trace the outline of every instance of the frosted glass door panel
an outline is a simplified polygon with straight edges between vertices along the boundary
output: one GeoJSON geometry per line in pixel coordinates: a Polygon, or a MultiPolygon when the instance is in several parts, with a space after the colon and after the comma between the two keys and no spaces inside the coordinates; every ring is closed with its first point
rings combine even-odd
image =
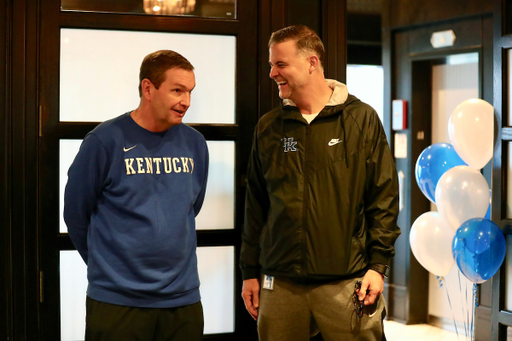
{"type": "Polygon", "coordinates": [[[351,64],[347,66],[347,85],[349,92],[373,107],[376,111],[382,122],[383,119],[384,80],[383,75],[383,70],[382,66],[362,65],[357,65],[351,64]]]}
{"type": "Polygon", "coordinates": [[[82,140],[74,140],[64,139],[60,141],[60,159],[59,172],[60,170],[59,183],[60,188],[59,195],[59,210],[60,224],[59,229],[60,233],[67,233],[67,227],[64,221],[63,214],[64,192],[68,177],[67,176],[67,172],[79,150],[82,140]]]}
{"type": "Polygon", "coordinates": [[[60,251],[60,270],[61,316],[61,341],[84,340],[85,330],[85,321],[86,309],[85,305],[87,285],[87,267],[77,251],[60,251]]]}
{"type": "Polygon", "coordinates": [[[512,164],[512,142],[507,142],[508,146],[507,165],[506,170],[507,174],[506,175],[507,179],[506,184],[507,184],[506,193],[506,218],[508,219],[512,219],[512,164]]]}
{"type": "MultiPolygon", "coordinates": [[[[200,213],[196,219],[196,225],[197,229],[234,229],[234,177],[235,143],[231,141],[207,141],[208,145],[210,157],[208,182],[206,194],[203,206],[200,213]]],[[[64,192],[67,181],[67,172],[75,157],[78,152],[82,140],[63,140],[60,141],[60,198],[60,225],[59,229],[61,233],[67,233],[67,227],[63,218],[63,208],[64,192]]]]}
{"type": "MultiPolygon", "coordinates": [[[[205,326],[204,330],[205,334],[234,332],[234,299],[233,295],[234,287],[234,246],[225,247],[201,247],[197,249],[198,265],[198,270],[201,284],[200,289],[204,312],[205,326]]],[[[87,283],[87,268],[77,251],[60,251],[61,317],[61,340],[65,341],[78,340],[83,340],[85,331],[85,319],[86,311],[85,306],[87,283]]]]}
{"type": "Polygon", "coordinates": [[[233,246],[224,246],[222,247],[199,247],[197,250],[198,264],[198,268],[201,285],[200,284],[201,299],[204,311],[204,333],[209,334],[234,332],[234,261],[235,254],[233,246]]]}
{"type": "MultiPolygon", "coordinates": [[[[432,136],[431,143],[451,143],[449,137],[448,128],[449,118],[456,107],[462,102],[468,99],[479,97],[479,78],[478,53],[470,53],[468,54],[461,54],[447,57],[447,64],[435,65],[432,68],[432,136]]],[[[437,207],[434,203],[430,203],[431,211],[438,211],[437,207]]],[[[437,290],[437,295],[442,295],[437,290]]]]}
{"type": "MultiPolygon", "coordinates": [[[[432,144],[444,142],[450,143],[448,132],[448,123],[450,115],[460,102],[472,98],[478,98],[479,88],[479,77],[478,54],[464,54],[448,58],[446,64],[432,65],[432,79],[422,81],[431,81],[432,91],[432,105],[431,109],[432,125],[432,144]]],[[[428,310],[429,314],[438,318],[454,321],[458,324],[464,324],[465,318],[463,311],[464,304],[463,295],[467,288],[472,288],[472,283],[459,273],[458,269],[455,265],[445,277],[445,284],[441,291],[439,287],[439,282],[434,274],[429,274],[428,301],[429,301],[428,310]],[[452,298],[450,304],[446,299],[447,291],[452,298]]],[[[436,204],[430,203],[431,211],[437,211],[436,204]]]]}
{"type": "Polygon", "coordinates": [[[208,180],[205,199],[203,206],[199,214],[196,218],[196,228],[200,230],[207,229],[234,229],[234,193],[235,195],[234,181],[235,167],[234,169],[235,153],[235,143],[231,141],[208,141],[208,146],[210,158],[208,180]]]}
{"type": "MultiPolygon", "coordinates": [[[[506,87],[508,92],[508,110],[507,121],[506,125],[511,127],[512,123],[512,101],[511,103],[512,97],[512,49],[508,49],[510,50],[507,50],[508,64],[508,77],[506,77],[508,83],[506,87]]],[[[503,121],[505,121],[505,118],[503,118],[503,121]]],[[[505,78],[504,81],[505,82],[505,78]]]]}
{"type": "Polygon", "coordinates": [[[196,87],[192,94],[191,106],[182,120],[187,123],[208,123],[231,124],[235,123],[235,64],[236,38],[232,36],[122,31],[73,29],[61,29],[60,84],[60,121],[101,122],[137,108],[140,101],[138,90],[140,65],[146,55],[157,50],[171,49],[185,56],[195,67],[196,87]]]}
{"type": "Polygon", "coordinates": [[[508,234],[506,236],[506,257],[504,262],[506,271],[505,282],[505,310],[512,311],[512,235],[508,234]]]}

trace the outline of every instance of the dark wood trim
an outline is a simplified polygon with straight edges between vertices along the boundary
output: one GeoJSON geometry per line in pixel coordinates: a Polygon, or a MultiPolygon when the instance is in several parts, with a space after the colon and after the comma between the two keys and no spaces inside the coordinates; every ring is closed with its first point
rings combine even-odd
{"type": "Polygon", "coordinates": [[[57,241],[58,249],[58,250],[62,251],[67,250],[65,251],[76,250],[70,238],[67,234],[60,234],[58,237],[58,243],[57,241]]]}
{"type": "MultiPolygon", "coordinates": [[[[243,282],[241,272],[237,266],[240,256],[241,233],[243,224],[245,201],[245,188],[241,179],[245,179],[246,169],[249,158],[252,140],[252,134],[258,118],[258,74],[259,70],[258,63],[258,13],[259,1],[255,0],[245,1],[243,5],[239,0],[238,13],[238,18],[243,25],[240,25],[237,46],[236,99],[236,122],[238,126],[236,130],[236,138],[235,191],[235,232],[230,235],[238,237],[233,240],[225,240],[228,244],[235,245],[235,301],[235,333],[230,336],[233,341],[247,338],[248,341],[257,340],[257,332],[253,325],[252,319],[247,312],[240,294],[243,282]]],[[[199,234],[197,238],[203,238],[199,234]]]]}
{"type": "Polygon", "coordinates": [[[347,47],[346,28],[347,17],[346,12],[346,0],[323,0],[323,11],[322,32],[321,37],[326,48],[325,69],[326,78],[331,78],[346,84],[347,47]]]}
{"type": "Polygon", "coordinates": [[[265,1],[260,1],[259,32],[259,42],[258,61],[259,71],[258,76],[259,92],[258,117],[260,117],[280,104],[280,100],[278,93],[277,88],[273,80],[269,77],[270,69],[268,59],[268,43],[271,33],[286,26],[284,14],[285,12],[285,0],[267,0],[265,1]]]}
{"type": "MultiPolygon", "coordinates": [[[[207,140],[218,140],[222,141],[237,140],[239,136],[239,126],[236,124],[187,124],[203,134],[207,140]]],[[[54,132],[50,136],[62,139],[82,139],[100,123],[96,122],[61,122],[57,124],[54,132]]]]}
{"type": "Polygon", "coordinates": [[[2,122],[0,130],[0,155],[1,159],[0,174],[0,275],[4,280],[0,281],[0,338],[6,340],[12,340],[13,336],[13,308],[12,265],[11,232],[12,226],[11,222],[12,218],[11,213],[12,208],[11,203],[11,193],[12,189],[10,161],[12,156],[11,151],[11,108],[9,99],[11,95],[10,89],[11,69],[11,60],[7,56],[11,55],[12,10],[10,1],[6,0],[0,0],[0,22],[5,23],[4,25],[0,25],[0,64],[6,67],[0,69],[0,122],[2,122]]]}
{"type": "MultiPolygon", "coordinates": [[[[506,49],[512,47],[512,37],[506,37],[504,34],[504,26],[507,24],[504,19],[506,11],[505,7],[507,2],[502,0],[494,0],[494,68],[493,72],[494,88],[494,94],[493,103],[495,115],[495,135],[496,139],[494,151],[492,202],[501,204],[493,205],[492,218],[493,222],[500,222],[501,227],[509,223],[505,218],[507,199],[506,187],[507,185],[507,171],[508,165],[507,160],[509,144],[512,139],[512,128],[507,127],[510,123],[506,121],[506,109],[508,105],[507,87],[508,73],[506,49]]],[[[510,313],[502,311],[505,305],[505,285],[506,267],[502,266],[500,270],[493,276],[492,281],[491,335],[491,341],[501,341],[506,340],[507,332],[507,325],[512,326],[512,319],[510,319],[510,313]]]]}
{"type": "MultiPolygon", "coordinates": [[[[231,230],[217,230],[213,231],[203,230],[199,230],[197,233],[198,243],[198,247],[215,246],[233,246],[239,244],[239,239],[240,233],[235,233],[239,231],[231,230]]],[[[241,292],[241,285],[240,290],[236,292],[241,292]]]]}
{"type": "Polygon", "coordinates": [[[62,11],[60,14],[59,20],[61,27],[72,28],[102,29],[123,30],[150,31],[194,33],[235,35],[239,32],[241,25],[240,20],[231,20],[189,17],[158,16],[103,13],[84,12],[62,11]]]}
{"type": "MultiPolygon", "coordinates": [[[[236,246],[239,242],[239,233],[233,229],[227,230],[197,230],[197,247],[220,246],[236,246]]],[[[58,242],[58,250],[76,250],[67,233],[62,233],[57,236],[58,242]]]]}
{"type": "Polygon", "coordinates": [[[383,38],[382,33],[382,14],[367,14],[347,12],[347,23],[346,27],[347,33],[347,64],[368,65],[382,65],[382,42],[383,38]]]}
{"type": "MultiPolygon", "coordinates": [[[[432,79],[432,66],[431,61],[425,60],[412,62],[412,98],[409,104],[411,112],[408,118],[410,134],[410,154],[408,169],[411,171],[405,176],[410,179],[408,183],[410,196],[410,225],[423,213],[430,211],[430,202],[423,194],[415,182],[415,165],[416,161],[423,150],[432,144],[432,92],[431,83],[426,81],[432,79]],[[419,141],[416,137],[420,131],[424,131],[424,139],[419,141]]],[[[428,321],[428,308],[429,274],[417,261],[415,257],[410,253],[410,263],[408,283],[409,303],[409,323],[419,323],[428,321]]],[[[409,238],[409,231],[403,236],[409,238]]]]}
{"type": "Polygon", "coordinates": [[[11,233],[12,300],[13,308],[12,318],[14,322],[12,336],[14,340],[37,339],[39,322],[38,316],[39,302],[37,223],[37,195],[37,82],[35,77],[38,66],[37,50],[38,34],[38,1],[19,0],[11,3],[12,26],[10,52],[11,58],[9,84],[11,91],[10,95],[11,135],[11,156],[9,164],[11,171],[11,233]]]}
{"type": "Polygon", "coordinates": [[[375,45],[354,43],[348,42],[347,45],[347,64],[366,65],[382,65],[382,48],[380,44],[375,45]]]}
{"type": "Polygon", "coordinates": [[[485,15],[491,14],[493,10],[492,6],[489,2],[478,0],[452,0],[448,3],[442,2],[435,2],[411,0],[390,0],[388,6],[388,10],[392,12],[393,16],[389,19],[386,27],[397,29],[406,29],[425,26],[431,24],[437,25],[456,20],[466,20],[485,15]]]}
{"type": "Polygon", "coordinates": [[[433,25],[442,25],[458,21],[472,20],[477,18],[481,18],[483,16],[488,16],[493,13],[485,11],[481,13],[455,17],[451,18],[436,20],[420,23],[410,24],[412,25],[393,26],[392,29],[396,31],[403,30],[411,29],[421,27],[433,25]]]}

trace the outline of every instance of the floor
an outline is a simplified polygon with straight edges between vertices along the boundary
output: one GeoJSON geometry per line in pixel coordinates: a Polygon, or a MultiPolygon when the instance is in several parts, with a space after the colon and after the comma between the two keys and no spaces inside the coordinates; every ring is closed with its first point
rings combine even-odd
{"type": "Polygon", "coordinates": [[[458,336],[456,333],[432,326],[427,324],[407,325],[392,321],[386,321],[384,323],[384,328],[387,340],[388,341],[412,341],[410,340],[419,341],[466,341],[466,336],[462,334],[458,336]]]}

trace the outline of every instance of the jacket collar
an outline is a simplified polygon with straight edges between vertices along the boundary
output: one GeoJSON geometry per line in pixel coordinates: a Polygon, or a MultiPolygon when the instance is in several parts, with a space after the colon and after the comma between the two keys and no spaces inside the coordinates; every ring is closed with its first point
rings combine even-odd
{"type": "MultiPolygon", "coordinates": [[[[342,83],[335,80],[330,79],[326,79],[327,84],[333,91],[330,99],[324,108],[321,112],[321,116],[329,115],[334,112],[338,111],[339,107],[340,106],[344,107],[347,103],[347,99],[349,96],[348,90],[346,85],[342,83]],[[336,106],[336,110],[331,110],[336,106]],[[328,111],[325,113],[323,112],[328,111]]],[[[284,119],[290,119],[303,120],[302,116],[296,105],[292,100],[288,99],[284,99],[282,102],[282,106],[281,117],[284,119]]]]}
{"type": "MultiPolygon", "coordinates": [[[[326,79],[327,84],[333,91],[331,97],[326,106],[334,106],[342,104],[347,100],[348,94],[348,90],[346,85],[342,83],[335,80],[330,79],[326,79]]],[[[292,100],[288,99],[283,99],[283,106],[292,106],[296,107],[296,104],[292,100]]]]}

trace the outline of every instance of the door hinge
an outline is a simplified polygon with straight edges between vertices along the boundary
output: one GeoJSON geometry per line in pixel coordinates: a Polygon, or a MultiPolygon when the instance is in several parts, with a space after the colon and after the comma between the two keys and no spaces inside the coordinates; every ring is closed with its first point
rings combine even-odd
{"type": "Polygon", "coordinates": [[[39,274],[39,299],[40,303],[43,303],[44,299],[43,292],[43,271],[40,271],[39,274]]]}

